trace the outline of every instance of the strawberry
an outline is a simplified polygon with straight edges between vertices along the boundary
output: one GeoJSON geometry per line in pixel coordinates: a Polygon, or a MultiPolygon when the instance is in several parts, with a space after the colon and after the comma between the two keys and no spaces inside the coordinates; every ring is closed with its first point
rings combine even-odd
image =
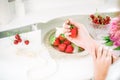
{"type": "Polygon", "coordinates": [[[72,53],[74,49],[72,45],[68,45],[65,51],[67,53],[72,53]]]}
{"type": "Polygon", "coordinates": [[[71,35],[69,35],[73,38],[77,37],[78,32],[78,28],[73,26],[73,28],[72,26],[70,33],[71,31],[71,35]]]}
{"type": "Polygon", "coordinates": [[[55,46],[59,46],[60,42],[59,38],[56,38],[53,44],[55,46]]]}
{"type": "Polygon", "coordinates": [[[61,35],[58,36],[60,37],[58,37],[60,41],[64,41],[66,39],[63,35],[62,33],[61,35]]]}
{"type": "Polygon", "coordinates": [[[59,45],[58,48],[60,51],[64,52],[66,48],[67,45],[63,43],[59,45]]]}
{"type": "Polygon", "coordinates": [[[27,46],[29,44],[29,40],[25,40],[24,42],[27,46]]]}
{"type": "Polygon", "coordinates": [[[70,41],[66,39],[63,43],[67,45],[70,45],[72,43],[70,41]]]}

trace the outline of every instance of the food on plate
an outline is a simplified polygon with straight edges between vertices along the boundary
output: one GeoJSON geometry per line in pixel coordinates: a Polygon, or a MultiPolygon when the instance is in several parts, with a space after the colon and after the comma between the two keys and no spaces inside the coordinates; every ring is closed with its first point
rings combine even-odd
{"type": "Polygon", "coordinates": [[[57,37],[55,37],[55,33],[54,35],[51,35],[50,38],[50,42],[51,44],[54,48],[55,49],[61,52],[63,52],[69,54],[73,54],[75,52],[79,52],[84,51],[84,49],[75,45],[66,38],[65,38],[64,34],[61,34],[57,37]],[[77,48],[77,49],[76,50],[76,48],[77,48]]]}
{"type": "Polygon", "coordinates": [[[67,45],[63,43],[61,43],[58,47],[59,50],[63,52],[66,50],[67,45]]]}
{"type": "Polygon", "coordinates": [[[69,44],[66,48],[65,52],[68,53],[72,53],[74,49],[72,45],[69,44]]]}

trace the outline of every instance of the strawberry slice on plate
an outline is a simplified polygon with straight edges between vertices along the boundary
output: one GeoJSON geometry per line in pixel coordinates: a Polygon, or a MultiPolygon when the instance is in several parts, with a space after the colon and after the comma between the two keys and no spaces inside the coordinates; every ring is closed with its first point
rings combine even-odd
{"type": "Polygon", "coordinates": [[[60,51],[64,52],[67,46],[67,45],[63,43],[59,45],[58,48],[60,51]]]}
{"type": "Polygon", "coordinates": [[[58,38],[60,39],[60,41],[64,41],[66,39],[64,35],[65,34],[61,34],[61,36],[60,34],[58,38]]]}
{"type": "Polygon", "coordinates": [[[53,44],[55,46],[59,46],[60,42],[59,38],[56,38],[53,44]]]}
{"type": "Polygon", "coordinates": [[[70,45],[72,43],[70,41],[66,39],[63,43],[67,45],[70,45]]]}
{"type": "Polygon", "coordinates": [[[72,45],[68,45],[65,51],[67,53],[73,53],[74,48],[73,47],[72,45]]]}

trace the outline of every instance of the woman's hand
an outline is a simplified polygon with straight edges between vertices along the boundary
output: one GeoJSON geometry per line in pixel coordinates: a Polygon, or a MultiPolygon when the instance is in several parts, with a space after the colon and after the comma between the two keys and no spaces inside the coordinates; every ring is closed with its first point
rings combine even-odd
{"type": "Polygon", "coordinates": [[[101,46],[101,47],[98,48],[96,52],[96,57],[94,59],[94,64],[95,76],[95,80],[105,80],[106,77],[110,66],[112,63],[112,56],[111,52],[107,49],[105,49],[105,48],[101,46]]]}
{"type": "Polygon", "coordinates": [[[89,33],[83,24],[79,24],[71,20],[67,20],[63,26],[63,28],[66,30],[64,30],[66,38],[72,42],[76,45],[83,48],[90,53],[93,53],[95,51],[96,41],[93,40],[89,34],[89,33]],[[78,28],[78,34],[76,38],[71,38],[70,36],[71,34],[70,29],[70,25],[72,25],[78,28]]]}

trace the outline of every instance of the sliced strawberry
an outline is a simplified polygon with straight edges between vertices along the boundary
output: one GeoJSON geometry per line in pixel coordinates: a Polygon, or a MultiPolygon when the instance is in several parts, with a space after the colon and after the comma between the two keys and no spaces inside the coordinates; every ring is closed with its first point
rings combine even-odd
{"type": "Polygon", "coordinates": [[[55,46],[59,46],[60,42],[59,38],[56,38],[53,44],[55,46]]]}
{"type": "Polygon", "coordinates": [[[60,51],[64,52],[66,48],[67,45],[63,43],[59,45],[58,48],[60,51]]]}
{"type": "Polygon", "coordinates": [[[63,43],[67,45],[70,45],[72,43],[70,41],[66,39],[63,43]]]}
{"type": "Polygon", "coordinates": [[[70,32],[71,32],[71,35],[69,35],[73,38],[77,37],[78,32],[78,28],[77,27],[73,27],[70,32]]]}
{"type": "Polygon", "coordinates": [[[66,38],[63,36],[61,35],[58,37],[60,41],[64,41],[66,38]]]}
{"type": "Polygon", "coordinates": [[[74,49],[72,45],[68,45],[65,51],[67,53],[72,53],[74,49]]]}

